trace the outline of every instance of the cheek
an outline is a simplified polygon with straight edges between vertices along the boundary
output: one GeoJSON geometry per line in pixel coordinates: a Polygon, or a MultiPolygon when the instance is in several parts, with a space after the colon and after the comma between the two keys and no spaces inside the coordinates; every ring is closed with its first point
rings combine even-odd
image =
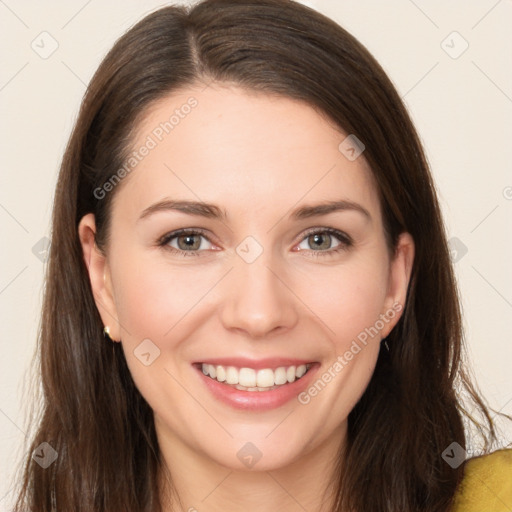
{"type": "Polygon", "coordinates": [[[376,259],[372,261],[361,260],[349,265],[323,269],[308,279],[307,288],[303,289],[302,296],[307,296],[307,303],[312,312],[325,324],[329,337],[332,341],[337,354],[344,352],[353,340],[363,336],[369,330],[374,334],[369,338],[375,338],[374,327],[381,328],[379,317],[382,312],[387,290],[387,268],[376,259]]]}
{"type": "Polygon", "coordinates": [[[152,338],[156,340],[171,339],[173,336],[166,336],[176,325],[186,318],[187,313],[196,308],[201,298],[216,281],[211,269],[202,269],[198,266],[176,265],[169,265],[164,261],[155,262],[155,258],[144,262],[143,256],[138,258],[119,260],[114,277],[114,287],[116,291],[116,302],[119,319],[125,332],[125,340],[134,343],[140,338],[152,338]]]}
{"type": "Polygon", "coordinates": [[[172,376],[176,377],[179,382],[183,382],[182,368],[176,366],[175,362],[186,358],[187,342],[190,332],[202,322],[202,318],[207,300],[201,300],[217,280],[216,272],[207,268],[200,269],[198,265],[173,265],[140,254],[136,257],[118,259],[113,276],[118,317],[121,324],[122,344],[127,364],[136,386],[154,410],[168,403],[167,393],[172,394],[175,404],[186,404],[186,397],[180,390],[180,386],[174,381],[172,376]],[[144,359],[146,352],[151,355],[144,359]]]}
{"type": "MultiPolygon", "coordinates": [[[[113,272],[113,278],[118,318],[122,326],[123,341],[131,345],[139,343],[146,338],[165,341],[165,347],[177,337],[169,335],[174,329],[174,334],[181,330],[193,315],[196,325],[212,298],[207,296],[227,269],[221,264],[188,264],[187,260],[195,256],[184,257],[184,263],[172,264],[162,258],[157,258],[153,255],[138,253],[129,258],[126,252],[118,255],[113,272]]],[[[328,338],[334,341],[337,354],[362,332],[373,327],[382,312],[387,288],[387,268],[382,258],[369,252],[363,257],[356,257],[342,265],[320,265],[299,263],[299,267],[288,269],[285,278],[307,307],[303,312],[305,317],[313,315],[313,321],[324,325],[328,338]]],[[[215,293],[215,303],[224,300],[215,293]]]]}
{"type": "Polygon", "coordinates": [[[333,429],[347,417],[366,389],[375,368],[380,348],[382,323],[381,316],[387,290],[387,268],[385,264],[379,264],[379,259],[359,260],[353,264],[340,267],[334,272],[326,272],[323,280],[318,280],[319,274],[315,275],[316,287],[311,286],[308,305],[321,320],[330,343],[329,350],[324,351],[323,365],[314,382],[299,398],[300,403],[313,407],[316,414],[324,419],[320,428],[333,429]],[[319,286],[320,281],[326,286],[319,286]]]}

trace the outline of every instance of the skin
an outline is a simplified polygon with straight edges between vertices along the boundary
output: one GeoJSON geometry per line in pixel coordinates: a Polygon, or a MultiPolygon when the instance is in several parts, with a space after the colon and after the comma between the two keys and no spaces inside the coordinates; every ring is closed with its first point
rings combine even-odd
{"type": "MultiPolygon", "coordinates": [[[[155,425],[163,456],[181,500],[181,510],[312,511],[328,510],[329,494],[321,503],[337,450],[344,442],[348,415],[364,391],[374,370],[380,342],[400,319],[399,311],[306,406],[294,399],[280,407],[266,412],[239,411],[214,399],[202,383],[190,363],[208,358],[234,355],[256,359],[266,357],[296,357],[321,363],[317,376],[328,370],[365,328],[369,328],[396,303],[404,305],[415,249],[410,235],[404,232],[392,257],[385,240],[377,190],[364,155],[351,162],[337,148],[347,135],[304,102],[217,84],[204,89],[194,87],[174,93],[156,103],[141,121],[133,148],[139,148],[156,127],[192,95],[199,103],[135,168],[118,187],[112,209],[112,235],[104,257],[94,244],[94,214],[85,215],[79,224],[79,234],[98,310],[113,339],[121,341],[134,382],[154,411],[155,425]],[[143,209],[165,198],[213,203],[227,212],[225,221],[167,210],[138,221],[143,209]],[[156,245],[159,238],[178,228],[203,228],[207,233],[195,255],[184,257],[156,245]],[[290,219],[291,209],[340,198],[360,204],[370,213],[370,218],[350,209],[299,220],[290,219]],[[305,230],[330,227],[350,235],[354,244],[334,253],[340,242],[334,236],[318,249],[305,230]],[[250,265],[235,250],[248,235],[254,237],[264,250],[250,265]],[[133,352],[148,337],[161,351],[152,364],[145,367],[133,352]],[[243,465],[236,453],[250,440],[263,455],[251,469],[243,465]]],[[[175,498],[169,498],[164,505],[170,511],[175,498]]]]}

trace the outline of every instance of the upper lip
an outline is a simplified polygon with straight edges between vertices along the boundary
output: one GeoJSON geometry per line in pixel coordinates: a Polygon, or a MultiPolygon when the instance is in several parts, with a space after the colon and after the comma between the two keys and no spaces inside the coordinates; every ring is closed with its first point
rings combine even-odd
{"type": "Polygon", "coordinates": [[[193,363],[197,365],[206,364],[214,365],[212,366],[220,365],[225,367],[230,366],[241,368],[263,369],[305,365],[314,363],[314,361],[294,358],[282,357],[278,357],[259,359],[253,359],[241,357],[227,357],[225,358],[213,358],[205,359],[199,362],[193,363]]]}

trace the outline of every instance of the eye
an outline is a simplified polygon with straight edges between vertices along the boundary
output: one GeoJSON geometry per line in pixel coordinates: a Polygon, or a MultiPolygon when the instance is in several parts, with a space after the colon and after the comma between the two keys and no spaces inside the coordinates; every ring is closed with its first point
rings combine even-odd
{"type": "Polygon", "coordinates": [[[158,245],[166,249],[184,256],[196,256],[199,251],[212,249],[212,244],[201,230],[182,229],[166,234],[159,240],[158,245]]]}
{"type": "MultiPolygon", "coordinates": [[[[333,228],[315,228],[307,232],[302,242],[297,247],[299,251],[306,250],[318,253],[336,253],[340,251],[345,250],[353,244],[352,239],[346,234],[333,228]]],[[[319,254],[315,254],[316,257],[319,254]]]]}
{"type": "MultiPolygon", "coordinates": [[[[307,232],[302,242],[298,245],[296,250],[301,251],[307,251],[316,256],[327,256],[347,249],[353,245],[352,239],[346,234],[336,229],[323,227],[325,228],[313,228],[307,232]]],[[[181,229],[164,235],[156,244],[166,250],[181,256],[199,256],[203,251],[214,250],[213,245],[202,229],[181,229]]]]}

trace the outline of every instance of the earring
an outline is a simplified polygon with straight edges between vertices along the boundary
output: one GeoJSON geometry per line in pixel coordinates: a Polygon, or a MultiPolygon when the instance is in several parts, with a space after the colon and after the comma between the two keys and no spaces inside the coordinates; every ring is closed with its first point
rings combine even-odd
{"type": "Polygon", "coordinates": [[[110,341],[114,342],[110,335],[110,331],[109,326],[105,326],[103,330],[103,334],[105,338],[110,340],[110,341]]]}
{"type": "Polygon", "coordinates": [[[103,332],[104,338],[109,340],[112,341],[112,356],[115,360],[115,346],[116,348],[115,340],[114,340],[110,337],[110,333],[109,326],[105,326],[103,330],[103,332]]]}
{"type": "Polygon", "coordinates": [[[382,340],[382,342],[384,345],[387,351],[390,352],[389,346],[386,338],[382,340]]]}

